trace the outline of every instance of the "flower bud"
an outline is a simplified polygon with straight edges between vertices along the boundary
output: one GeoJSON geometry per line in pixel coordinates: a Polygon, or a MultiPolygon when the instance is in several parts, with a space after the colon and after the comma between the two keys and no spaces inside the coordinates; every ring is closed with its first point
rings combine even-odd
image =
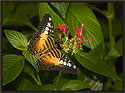
{"type": "Polygon", "coordinates": [[[82,29],[84,25],[85,24],[82,24],[82,29]]]}
{"type": "Polygon", "coordinates": [[[79,40],[79,39],[78,37],[77,40],[77,44],[79,40]]]}
{"type": "Polygon", "coordinates": [[[83,40],[83,43],[85,43],[85,40],[83,40]]]}
{"type": "Polygon", "coordinates": [[[67,36],[69,36],[69,31],[67,31],[67,36]]]}
{"type": "Polygon", "coordinates": [[[82,42],[82,41],[81,39],[80,42],[80,46],[82,42]]]}
{"type": "Polygon", "coordinates": [[[64,38],[62,38],[62,42],[64,42],[64,38]]]}
{"type": "Polygon", "coordinates": [[[64,45],[60,44],[60,48],[61,47],[64,45]]]}

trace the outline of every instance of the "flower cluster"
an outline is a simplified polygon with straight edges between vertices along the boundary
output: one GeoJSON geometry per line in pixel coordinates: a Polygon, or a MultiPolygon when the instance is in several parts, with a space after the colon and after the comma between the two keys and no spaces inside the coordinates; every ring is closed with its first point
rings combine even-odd
{"type": "Polygon", "coordinates": [[[89,39],[85,40],[84,41],[83,32],[85,29],[84,28],[84,24],[82,24],[81,28],[78,28],[78,26],[75,28],[76,32],[74,37],[73,38],[69,38],[69,33],[68,26],[67,26],[64,24],[60,25],[60,23],[57,28],[55,28],[56,35],[59,36],[60,40],[61,45],[60,43],[60,45],[64,51],[68,53],[69,52],[71,52],[72,55],[77,53],[82,50],[83,50],[82,46],[85,45],[86,42],[91,41],[92,41],[91,38],[92,37],[88,37],[88,38],[89,39]]]}

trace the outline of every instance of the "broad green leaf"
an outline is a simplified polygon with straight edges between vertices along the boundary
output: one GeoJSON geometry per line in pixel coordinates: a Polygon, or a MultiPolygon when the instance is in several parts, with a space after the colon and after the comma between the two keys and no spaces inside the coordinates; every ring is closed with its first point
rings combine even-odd
{"type": "Polygon", "coordinates": [[[5,34],[7,38],[14,48],[16,48],[20,50],[24,50],[27,49],[27,44],[28,46],[27,39],[24,35],[19,32],[12,30],[4,30],[5,34]]]}
{"type": "Polygon", "coordinates": [[[60,89],[63,90],[78,90],[88,88],[90,88],[90,86],[82,81],[80,80],[70,80],[60,89]]]}
{"type": "Polygon", "coordinates": [[[103,51],[104,53],[103,48],[102,41],[100,44],[95,47],[95,48],[90,51],[89,50],[89,55],[93,55],[91,56],[95,55],[93,56],[99,56],[97,57],[103,59],[103,51]]]}
{"type": "Polygon", "coordinates": [[[37,56],[35,56],[30,53],[29,52],[28,50],[24,50],[22,53],[26,59],[30,62],[37,72],[39,72],[39,70],[37,64],[36,65],[37,56]]]}
{"type": "Polygon", "coordinates": [[[80,80],[81,80],[90,86],[90,89],[96,91],[101,91],[103,87],[103,82],[102,81],[103,79],[101,78],[103,77],[90,71],[82,67],[81,70],[79,67],[78,71],[78,75],[77,79],[80,80]]]}
{"type": "Polygon", "coordinates": [[[9,16],[7,18],[3,23],[3,26],[21,26],[26,25],[30,27],[34,30],[37,31],[37,30],[32,24],[30,20],[26,15],[20,14],[13,14],[15,13],[12,14],[9,16]]]}
{"type": "Polygon", "coordinates": [[[59,3],[51,3],[57,10],[58,8],[58,10],[63,17],[64,19],[69,5],[69,3],[65,2],[61,2],[59,3]]]}
{"type": "Polygon", "coordinates": [[[16,3],[4,2],[2,4],[2,14],[3,20],[2,18],[4,24],[4,21],[6,21],[8,16],[10,16],[10,15],[14,10],[16,3]]]}
{"type": "Polygon", "coordinates": [[[22,73],[22,74],[18,80],[19,82],[17,88],[16,86],[16,90],[21,91],[35,91],[38,90],[36,91],[40,90],[41,86],[38,86],[31,77],[28,77],[30,76],[26,73],[22,73]]]}
{"type": "Polygon", "coordinates": [[[123,45],[122,41],[123,43],[123,38],[120,38],[117,42],[115,46],[109,51],[108,56],[112,58],[113,57],[119,57],[123,55],[123,45]]]}
{"type": "MultiPolygon", "coordinates": [[[[70,80],[67,78],[60,77],[59,80],[57,87],[57,90],[60,90],[64,85],[66,83],[70,80]]],[[[56,76],[53,80],[53,85],[57,86],[56,85],[58,76],[56,76]]]]}
{"type": "Polygon", "coordinates": [[[15,12],[17,13],[15,14],[21,14],[24,13],[22,14],[28,17],[31,18],[34,16],[38,15],[39,11],[38,7],[39,9],[38,4],[39,3],[19,3],[17,7],[16,8],[15,12]]]}
{"type": "Polygon", "coordinates": [[[69,6],[68,10],[67,11],[66,20],[65,18],[66,25],[68,25],[70,29],[69,29],[71,36],[72,34],[73,38],[76,32],[75,27],[79,26],[77,27],[81,28],[81,25],[84,24],[85,30],[83,32],[83,36],[84,40],[87,40],[89,36],[90,38],[91,36],[92,42],[87,42],[85,45],[88,47],[93,49],[95,47],[102,41],[103,41],[103,36],[102,34],[100,25],[97,19],[93,13],[87,6],[86,4],[82,3],[71,3],[69,6]]]}
{"type": "MultiPolygon", "coordinates": [[[[122,30],[123,32],[122,28],[123,30],[122,24],[122,20],[118,19],[114,19],[112,22],[112,29],[113,33],[112,33],[114,37],[118,37],[122,35],[122,30]]],[[[109,38],[109,32],[108,29],[109,31],[108,26],[108,22],[104,20],[106,19],[101,20],[103,19],[99,20],[99,22],[101,26],[104,38],[107,39],[109,38]]]]}
{"type": "Polygon", "coordinates": [[[111,89],[115,91],[123,91],[123,81],[120,81],[119,80],[115,81],[115,82],[111,89]]]}
{"type": "Polygon", "coordinates": [[[24,57],[22,56],[10,54],[8,55],[3,56],[3,68],[2,66],[3,73],[2,71],[3,75],[2,73],[3,77],[3,81],[2,79],[3,82],[2,85],[5,85],[10,82],[17,78],[17,77],[21,72],[24,66],[24,57]]]}
{"type": "Polygon", "coordinates": [[[41,90],[44,91],[49,91],[56,90],[55,86],[51,84],[45,84],[47,85],[43,85],[41,90]]]}
{"type": "Polygon", "coordinates": [[[75,56],[79,63],[87,69],[91,71],[99,74],[105,76],[118,79],[120,78],[115,74],[117,73],[114,73],[110,67],[105,63],[105,61],[100,58],[97,58],[99,57],[92,55],[94,56],[90,55],[87,55],[83,53],[85,52],[80,52],[80,53],[75,55],[75,56]]]}
{"type": "Polygon", "coordinates": [[[36,82],[39,86],[40,85],[39,82],[36,77],[37,72],[35,70],[31,64],[30,66],[30,62],[29,64],[26,60],[24,68],[24,72],[25,72],[31,76],[36,82]],[[35,73],[36,73],[36,74],[35,75],[35,73]]]}
{"type": "Polygon", "coordinates": [[[3,6],[3,26],[19,26],[26,25],[30,27],[34,30],[37,31],[37,30],[32,24],[29,18],[33,17],[33,16],[38,14],[38,4],[30,4],[32,3],[27,4],[26,3],[27,7],[23,7],[26,5],[23,3],[19,3],[21,4],[16,3],[12,4],[13,3],[4,3],[3,6]]]}
{"type": "Polygon", "coordinates": [[[62,19],[56,14],[48,4],[49,3],[40,3],[39,10],[39,16],[41,21],[43,17],[46,13],[49,13],[52,18],[54,25],[55,28],[56,26],[57,28],[58,24],[63,24],[64,23],[62,19]]]}

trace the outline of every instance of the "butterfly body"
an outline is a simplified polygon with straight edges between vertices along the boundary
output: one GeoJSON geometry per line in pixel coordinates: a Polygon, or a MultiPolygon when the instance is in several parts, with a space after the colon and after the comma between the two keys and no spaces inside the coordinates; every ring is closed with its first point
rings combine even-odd
{"type": "Polygon", "coordinates": [[[60,70],[67,73],[76,74],[77,70],[76,72],[76,67],[75,65],[68,56],[57,48],[55,42],[54,36],[53,23],[50,15],[48,14],[46,14],[43,18],[42,22],[38,25],[38,32],[35,34],[30,42],[29,46],[28,44],[28,48],[29,52],[33,55],[37,55],[40,54],[40,56],[37,60],[37,62],[36,62],[39,68],[39,69],[48,70],[60,70]]]}

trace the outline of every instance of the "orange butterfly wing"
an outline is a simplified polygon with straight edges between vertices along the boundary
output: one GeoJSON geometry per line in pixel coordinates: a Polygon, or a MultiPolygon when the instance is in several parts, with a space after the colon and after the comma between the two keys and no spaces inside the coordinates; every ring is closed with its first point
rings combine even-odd
{"type": "Polygon", "coordinates": [[[66,73],[75,74],[77,73],[77,70],[75,65],[66,54],[56,48],[55,43],[54,37],[53,24],[51,18],[49,14],[46,14],[43,18],[42,23],[41,21],[39,25],[38,26],[38,30],[39,30],[34,36],[30,42],[29,46],[28,44],[28,49],[31,54],[36,55],[41,54],[41,55],[37,60],[37,64],[39,68],[39,69],[48,70],[60,70],[66,73]]]}

